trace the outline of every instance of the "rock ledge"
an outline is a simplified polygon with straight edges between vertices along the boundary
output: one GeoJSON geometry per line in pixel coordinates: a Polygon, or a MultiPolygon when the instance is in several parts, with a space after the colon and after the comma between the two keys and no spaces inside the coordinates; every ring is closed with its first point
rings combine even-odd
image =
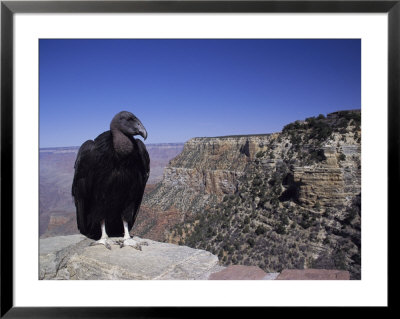
{"type": "Polygon", "coordinates": [[[181,246],[149,240],[145,240],[135,237],[139,241],[145,241],[149,244],[142,247],[142,252],[131,247],[120,248],[116,243],[110,251],[102,245],[90,246],[93,241],[81,235],[72,235],[46,238],[40,240],[40,270],[39,279],[78,280],[91,280],[152,279],[158,280],[173,279],[181,280],[194,279],[207,279],[211,273],[219,271],[225,267],[218,266],[218,257],[206,251],[194,249],[185,246],[181,246]]]}
{"type": "MultiPolygon", "coordinates": [[[[228,267],[219,266],[218,257],[204,250],[195,249],[185,246],[181,246],[133,237],[140,242],[146,241],[148,245],[143,245],[141,251],[128,247],[121,248],[115,243],[110,251],[103,245],[89,246],[93,241],[81,235],[71,235],[40,239],[40,268],[39,279],[44,280],[276,280],[297,280],[301,279],[310,280],[345,280],[350,278],[347,271],[313,269],[299,270],[285,270],[280,273],[266,273],[258,267],[254,266],[233,265],[228,267]]],[[[120,238],[111,238],[115,241],[120,238]]]]}

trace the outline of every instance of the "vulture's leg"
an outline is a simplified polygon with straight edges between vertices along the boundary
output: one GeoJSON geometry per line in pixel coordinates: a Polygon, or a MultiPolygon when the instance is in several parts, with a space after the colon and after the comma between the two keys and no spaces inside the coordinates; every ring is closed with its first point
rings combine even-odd
{"type": "Polygon", "coordinates": [[[129,232],[128,226],[128,222],[123,219],[122,218],[124,229],[124,240],[120,242],[120,248],[124,247],[125,246],[130,246],[136,249],[141,250],[142,250],[142,245],[148,245],[148,243],[146,242],[140,242],[130,237],[129,232]]]}
{"type": "Polygon", "coordinates": [[[123,219],[122,218],[124,229],[124,240],[129,239],[131,238],[129,232],[128,226],[128,222],[123,219]]]}
{"type": "Polygon", "coordinates": [[[101,228],[102,234],[101,238],[97,241],[92,243],[91,245],[96,245],[100,244],[104,245],[107,249],[111,250],[111,246],[109,242],[110,241],[105,229],[105,220],[102,220],[101,223],[101,228]]]}

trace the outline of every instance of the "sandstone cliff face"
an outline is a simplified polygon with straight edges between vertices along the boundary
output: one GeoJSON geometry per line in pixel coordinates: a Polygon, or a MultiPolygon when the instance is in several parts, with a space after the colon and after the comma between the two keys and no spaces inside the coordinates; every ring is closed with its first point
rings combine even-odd
{"type": "Polygon", "coordinates": [[[361,150],[360,143],[353,139],[354,134],[348,134],[342,135],[333,133],[332,140],[325,142],[320,148],[326,159],[317,165],[294,167],[293,171],[294,175],[294,181],[301,184],[300,189],[299,200],[301,204],[312,207],[318,203],[325,207],[336,207],[340,205],[348,205],[354,196],[360,194],[361,190],[361,150]]]}
{"type": "Polygon", "coordinates": [[[197,212],[222,200],[225,195],[236,193],[239,180],[244,173],[246,166],[254,159],[255,155],[265,143],[269,142],[276,134],[269,135],[232,137],[200,138],[194,138],[185,143],[183,151],[171,161],[164,171],[163,179],[155,191],[144,198],[144,206],[158,207],[164,210],[174,207],[182,212],[197,212]]]}
{"type": "Polygon", "coordinates": [[[164,171],[163,179],[154,192],[145,197],[144,205],[151,207],[158,207],[162,210],[166,210],[172,207],[180,211],[193,213],[214,205],[222,200],[224,196],[236,193],[240,179],[254,161],[260,160],[265,170],[273,171],[280,162],[292,163],[291,171],[299,188],[298,200],[302,205],[312,207],[317,204],[328,207],[348,204],[354,196],[361,192],[361,150],[360,143],[355,137],[355,132],[360,135],[360,130],[343,133],[333,133],[329,139],[317,147],[324,160],[317,163],[312,161],[309,166],[302,161],[296,160],[299,154],[316,149],[315,145],[305,144],[300,146],[300,150],[294,152],[292,142],[287,134],[278,133],[254,136],[221,137],[209,138],[193,138],[185,144],[182,153],[172,160],[164,171]],[[257,158],[256,154],[264,154],[257,158]]]}
{"type": "MultiPolygon", "coordinates": [[[[155,228],[172,211],[177,224],[163,229],[164,240],[208,250],[218,255],[225,265],[235,264],[256,265],[268,272],[280,271],[284,268],[303,268],[318,267],[350,270],[354,279],[360,276],[360,242],[361,146],[360,111],[344,111],[292,123],[286,126],[281,133],[252,136],[238,136],[190,139],[185,145],[182,153],[170,162],[164,173],[163,179],[154,190],[146,195],[142,205],[155,212],[153,223],[155,228]]],[[[138,229],[140,235],[147,236],[138,229]]]]}
{"type": "Polygon", "coordinates": [[[294,170],[294,181],[300,183],[301,183],[298,200],[303,205],[312,207],[316,205],[317,202],[324,206],[336,206],[339,204],[344,204],[345,197],[344,188],[345,184],[344,184],[342,171],[338,168],[332,167],[323,167],[319,168],[315,167],[296,167],[294,170]]]}
{"type": "Polygon", "coordinates": [[[239,180],[243,175],[248,164],[252,162],[260,148],[272,138],[276,138],[277,134],[268,135],[232,137],[200,138],[194,138],[185,143],[182,153],[170,161],[169,165],[165,168],[162,181],[153,190],[144,196],[140,213],[132,233],[157,240],[167,240],[170,236],[170,230],[177,224],[184,221],[185,217],[213,207],[223,200],[224,196],[237,192],[239,180]]]}

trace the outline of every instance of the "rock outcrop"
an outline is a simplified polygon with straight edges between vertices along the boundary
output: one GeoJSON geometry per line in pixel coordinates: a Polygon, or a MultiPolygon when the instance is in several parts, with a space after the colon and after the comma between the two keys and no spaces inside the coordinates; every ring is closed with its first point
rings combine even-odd
{"type": "Polygon", "coordinates": [[[81,235],[70,235],[40,239],[40,270],[39,279],[74,280],[125,280],[130,279],[151,280],[166,280],[170,279],[189,280],[207,279],[211,273],[221,271],[224,267],[218,265],[218,258],[207,251],[165,243],[156,242],[151,240],[143,240],[135,236],[135,240],[144,241],[149,245],[143,245],[141,251],[128,247],[121,248],[115,243],[110,251],[102,245],[89,246],[93,241],[81,235]]]}
{"type": "MultiPolygon", "coordinates": [[[[337,112],[290,123],[279,133],[245,136],[234,136],[207,138],[193,138],[186,143],[181,154],[171,161],[165,170],[162,182],[144,197],[142,205],[148,211],[152,211],[152,226],[143,231],[138,226],[133,232],[147,237],[151,230],[167,224],[159,240],[200,248],[216,254],[224,265],[255,265],[267,272],[279,272],[285,268],[321,268],[346,269],[350,271],[353,279],[360,279],[361,249],[361,199],[361,112],[356,110],[337,112]],[[172,217],[176,225],[166,222],[167,216],[172,217]]],[[[140,214],[138,220],[145,219],[140,214]]]]}
{"type": "Polygon", "coordinates": [[[299,195],[298,199],[301,204],[311,207],[315,206],[318,202],[321,206],[326,207],[345,205],[349,204],[352,198],[361,193],[361,149],[360,142],[354,139],[354,134],[341,134],[337,133],[332,135],[332,139],[326,142],[320,149],[320,156],[326,158],[319,163],[309,166],[298,166],[293,168],[294,181],[299,183],[299,195]]]}
{"type": "Polygon", "coordinates": [[[343,205],[347,195],[344,191],[345,184],[343,178],[343,174],[341,169],[333,167],[294,167],[294,181],[300,184],[298,198],[299,203],[305,206],[314,207],[317,202],[321,205],[325,207],[343,205]]]}
{"type": "MultiPolygon", "coordinates": [[[[46,280],[269,280],[280,279],[348,279],[348,272],[326,271],[315,270],[306,273],[296,272],[294,277],[292,272],[274,273],[266,273],[256,266],[234,266],[224,267],[220,265],[216,256],[206,251],[187,247],[141,239],[137,237],[135,239],[142,242],[146,242],[141,251],[128,247],[121,248],[117,245],[112,245],[111,251],[102,245],[90,246],[93,241],[81,235],[69,235],[40,239],[40,267],[39,280],[46,280]],[[332,274],[341,273],[335,278],[332,274]]],[[[113,238],[116,242],[119,238],[113,238]]]]}

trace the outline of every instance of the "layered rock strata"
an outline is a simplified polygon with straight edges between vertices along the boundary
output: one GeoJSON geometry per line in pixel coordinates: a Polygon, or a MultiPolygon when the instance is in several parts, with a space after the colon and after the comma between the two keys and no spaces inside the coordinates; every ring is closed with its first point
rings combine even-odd
{"type": "Polygon", "coordinates": [[[254,160],[255,155],[275,134],[268,135],[207,138],[194,138],[185,143],[182,153],[172,160],[164,171],[163,180],[154,191],[144,198],[144,205],[150,207],[166,210],[173,208],[183,212],[197,212],[207,207],[211,207],[217,202],[222,200],[225,195],[235,193],[240,178],[243,174],[248,163],[254,160]]]}
{"type": "Polygon", "coordinates": [[[361,163],[361,117],[359,111],[343,111],[331,115],[314,117],[288,124],[280,133],[252,136],[237,136],[191,139],[185,145],[182,153],[171,161],[164,174],[163,180],[144,200],[144,206],[157,211],[154,224],[163,219],[164,213],[174,211],[175,220],[180,220],[175,227],[164,230],[164,240],[210,251],[218,255],[225,265],[253,265],[270,272],[280,271],[284,268],[323,268],[346,269],[350,271],[353,279],[360,279],[361,163]]]}

